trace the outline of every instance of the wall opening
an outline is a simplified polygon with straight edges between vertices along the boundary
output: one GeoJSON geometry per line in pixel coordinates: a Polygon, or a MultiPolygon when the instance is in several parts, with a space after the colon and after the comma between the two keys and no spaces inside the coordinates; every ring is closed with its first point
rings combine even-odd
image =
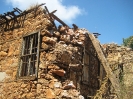
{"type": "Polygon", "coordinates": [[[34,79],[36,78],[38,73],[36,72],[38,72],[39,58],[40,42],[40,32],[35,32],[37,33],[33,33],[29,35],[24,36],[23,38],[21,53],[20,57],[19,68],[18,72],[19,72],[18,74],[19,78],[25,78],[23,79],[27,78],[30,79],[34,79]]]}

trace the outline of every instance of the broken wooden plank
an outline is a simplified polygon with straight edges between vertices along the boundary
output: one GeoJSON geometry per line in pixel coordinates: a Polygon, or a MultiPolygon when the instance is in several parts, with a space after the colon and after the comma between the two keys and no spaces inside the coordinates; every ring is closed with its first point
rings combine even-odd
{"type": "Polygon", "coordinates": [[[45,5],[45,8],[51,20],[51,21],[57,31],[57,28],[54,22],[52,16],[51,18],[51,14],[54,14],[52,13],[56,12],[56,10],[51,13],[50,15],[49,11],[45,5]]]}
{"type": "Polygon", "coordinates": [[[108,77],[109,77],[109,79],[112,84],[112,85],[114,88],[117,94],[118,98],[120,98],[119,94],[120,96],[120,89],[119,82],[113,73],[104,55],[101,49],[100,45],[98,41],[94,36],[93,34],[88,33],[89,37],[90,38],[92,42],[94,47],[96,50],[98,57],[101,62],[101,63],[103,66],[106,72],[108,77]]]}
{"type": "Polygon", "coordinates": [[[70,27],[60,19],[55,15],[52,13],[51,12],[51,16],[64,26],[70,27]]]}

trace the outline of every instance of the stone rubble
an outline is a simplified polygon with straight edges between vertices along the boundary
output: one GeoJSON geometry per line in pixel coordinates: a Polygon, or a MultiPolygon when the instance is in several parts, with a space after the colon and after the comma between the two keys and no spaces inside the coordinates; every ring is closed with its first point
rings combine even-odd
{"type": "MultiPolygon", "coordinates": [[[[104,44],[102,45],[104,52],[106,55],[108,62],[109,63],[111,68],[113,72],[116,76],[120,83],[121,89],[121,98],[123,99],[127,99],[131,98],[133,93],[131,92],[133,91],[131,91],[133,87],[132,88],[133,80],[132,82],[133,76],[132,77],[133,69],[133,49],[132,49],[128,47],[120,46],[114,43],[110,43],[112,44],[104,44]]],[[[114,91],[113,89],[112,92],[114,91]]]]}

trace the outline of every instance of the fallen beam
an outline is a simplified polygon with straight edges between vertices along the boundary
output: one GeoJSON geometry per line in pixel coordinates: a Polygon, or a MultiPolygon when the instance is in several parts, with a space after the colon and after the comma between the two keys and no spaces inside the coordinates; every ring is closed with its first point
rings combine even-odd
{"type": "MultiPolygon", "coordinates": [[[[54,25],[54,26],[57,31],[57,28],[52,18],[50,13],[49,12],[49,11],[45,5],[45,10],[46,10],[51,20],[53,25],[54,25]]],[[[55,11],[51,13],[57,12],[55,11]]]]}
{"type": "Polygon", "coordinates": [[[101,49],[100,45],[98,41],[93,34],[88,33],[89,37],[91,40],[95,49],[96,49],[97,54],[99,59],[101,63],[104,68],[105,72],[106,72],[109,79],[116,92],[119,99],[120,99],[120,95],[119,97],[120,93],[120,89],[119,82],[113,73],[104,55],[101,49]]]}
{"type": "Polygon", "coordinates": [[[55,15],[52,13],[51,12],[51,16],[60,23],[64,26],[70,27],[60,19],[55,15]]]}

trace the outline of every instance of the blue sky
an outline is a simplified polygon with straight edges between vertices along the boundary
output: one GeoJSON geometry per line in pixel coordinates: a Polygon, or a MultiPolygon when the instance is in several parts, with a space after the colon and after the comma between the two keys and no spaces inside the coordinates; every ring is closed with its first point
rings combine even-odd
{"type": "Polygon", "coordinates": [[[57,9],[57,15],[66,23],[71,27],[71,24],[75,23],[79,28],[85,28],[92,33],[95,32],[97,32],[101,34],[98,39],[103,44],[107,43],[111,43],[113,42],[118,44],[122,44],[122,39],[131,36],[133,36],[133,0],[1,0],[0,3],[0,14],[3,14],[4,12],[11,11],[13,7],[17,7],[23,10],[27,9],[30,3],[31,6],[32,4],[37,2],[40,3],[45,3],[46,1],[46,5],[51,11],[57,9]]]}

